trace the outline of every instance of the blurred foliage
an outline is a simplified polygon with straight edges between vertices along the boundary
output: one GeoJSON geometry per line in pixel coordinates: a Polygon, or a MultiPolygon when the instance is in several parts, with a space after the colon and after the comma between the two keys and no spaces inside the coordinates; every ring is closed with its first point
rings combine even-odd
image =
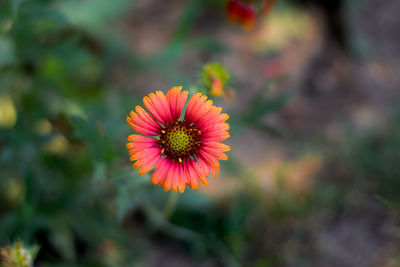
{"type": "MultiPolygon", "coordinates": [[[[113,182],[108,178],[113,174],[108,168],[103,167],[117,159],[116,149],[121,149],[123,145],[112,140],[123,132],[121,127],[110,127],[110,121],[117,121],[122,124],[121,110],[108,111],[110,105],[103,100],[119,101],[124,98],[116,98],[104,89],[112,86],[103,79],[108,71],[112,51],[101,25],[127,7],[125,1],[111,3],[107,1],[89,1],[83,7],[80,1],[2,1],[1,6],[1,33],[0,74],[1,106],[0,119],[2,127],[0,131],[1,161],[1,202],[0,210],[2,214],[0,238],[2,244],[20,238],[27,243],[38,242],[42,247],[38,259],[49,263],[76,262],[87,264],[98,261],[97,248],[102,240],[111,239],[122,243],[126,239],[120,226],[113,218],[115,207],[111,201],[104,203],[100,199],[113,196],[114,192],[106,187],[113,182]],[[70,12],[76,9],[83,13],[70,12]]],[[[116,167],[113,172],[121,172],[116,167]]]]}
{"type": "Polygon", "coordinates": [[[398,188],[400,188],[400,171],[397,165],[400,159],[400,116],[397,115],[390,119],[386,131],[383,132],[379,131],[370,133],[365,136],[358,137],[353,140],[349,148],[346,149],[347,162],[352,173],[356,175],[358,183],[363,184],[365,189],[390,208],[393,208],[400,212],[400,197],[398,193],[398,188]]]}

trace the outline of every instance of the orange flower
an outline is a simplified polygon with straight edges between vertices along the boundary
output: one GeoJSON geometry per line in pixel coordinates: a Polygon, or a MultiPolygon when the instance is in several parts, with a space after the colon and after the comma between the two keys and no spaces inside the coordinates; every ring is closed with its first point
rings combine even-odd
{"type": "Polygon", "coordinates": [[[222,83],[219,79],[215,78],[213,78],[212,86],[211,88],[210,95],[218,96],[222,96],[224,92],[223,84],[222,83]]]}
{"type": "Polygon", "coordinates": [[[203,77],[204,85],[205,85],[209,95],[214,96],[220,97],[226,95],[228,89],[225,88],[225,84],[227,83],[230,78],[230,74],[229,73],[224,66],[218,63],[209,63],[205,65],[204,65],[202,73],[203,77]]]}
{"type": "Polygon", "coordinates": [[[223,152],[229,151],[230,147],[219,142],[229,138],[229,124],[225,122],[230,116],[221,112],[222,108],[214,106],[212,102],[204,95],[197,93],[190,98],[183,117],[182,112],[188,96],[188,91],[181,91],[181,87],[174,87],[165,95],[160,90],[145,97],[143,101],[148,112],[138,105],[127,118],[127,122],[138,134],[129,135],[127,147],[131,156],[130,160],[135,161],[133,168],[140,169],[139,174],[143,174],[155,169],[151,177],[151,183],[163,186],[165,191],[171,189],[177,193],[177,189],[183,194],[186,184],[196,190],[199,184],[207,185],[206,177],[211,173],[214,179],[220,167],[218,160],[227,160],[228,158],[223,152]]]}

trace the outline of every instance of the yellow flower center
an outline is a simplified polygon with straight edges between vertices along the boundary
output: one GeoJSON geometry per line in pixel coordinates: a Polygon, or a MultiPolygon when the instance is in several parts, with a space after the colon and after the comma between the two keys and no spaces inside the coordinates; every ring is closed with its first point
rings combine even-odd
{"type": "Polygon", "coordinates": [[[171,149],[175,151],[176,152],[180,152],[185,151],[190,144],[192,138],[191,137],[187,131],[181,128],[174,129],[170,134],[168,138],[168,143],[171,149]]]}
{"type": "Polygon", "coordinates": [[[172,159],[182,162],[182,160],[188,157],[195,155],[200,144],[198,140],[199,138],[200,132],[192,126],[190,126],[180,121],[178,121],[173,124],[164,128],[161,132],[159,143],[163,153],[164,154],[172,159]]]}

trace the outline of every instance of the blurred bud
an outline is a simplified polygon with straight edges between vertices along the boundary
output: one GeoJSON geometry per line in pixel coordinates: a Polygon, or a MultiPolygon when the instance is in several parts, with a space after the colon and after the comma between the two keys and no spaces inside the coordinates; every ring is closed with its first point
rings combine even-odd
{"type": "Polygon", "coordinates": [[[250,5],[239,0],[230,0],[227,5],[227,11],[228,19],[233,22],[241,24],[245,29],[250,29],[254,26],[255,22],[255,11],[250,5]]]}
{"type": "Polygon", "coordinates": [[[38,245],[29,248],[25,247],[21,241],[17,241],[14,245],[0,248],[0,253],[2,266],[7,267],[31,267],[39,249],[38,245]]]}
{"type": "Polygon", "coordinates": [[[57,134],[48,142],[43,146],[43,150],[48,153],[60,155],[64,155],[67,152],[69,144],[68,145],[68,140],[62,135],[61,134],[57,134]]]}
{"type": "Polygon", "coordinates": [[[211,85],[210,95],[218,96],[222,96],[224,91],[223,85],[221,81],[219,79],[215,78],[213,78],[212,87],[211,85]]]}
{"type": "Polygon", "coordinates": [[[52,130],[52,126],[50,122],[46,119],[42,119],[36,124],[35,131],[38,135],[45,136],[50,134],[52,130]]]}
{"type": "Polygon", "coordinates": [[[225,84],[227,83],[230,78],[230,75],[224,66],[218,63],[207,63],[203,68],[203,72],[202,74],[203,78],[203,82],[206,88],[208,94],[212,96],[219,96],[217,97],[225,96],[229,90],[225,88],[225,84]]]}
{"type": "Polygon", "coordinates": [[[10,128],[14,127],[15,124],[17,119],[17,115],[16,110],[14,104],[9,96],[5,95],[0,95],[0,127],[6,128],[10,128]]]}

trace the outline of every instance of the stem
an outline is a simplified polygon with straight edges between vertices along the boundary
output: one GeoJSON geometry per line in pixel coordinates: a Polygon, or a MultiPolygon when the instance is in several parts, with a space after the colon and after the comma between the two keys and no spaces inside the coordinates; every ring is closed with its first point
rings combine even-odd
{"type": "Polygon", "coordinates": [[[171,191],[171,192],[168,199],[165,207],[163,213],[165,219],[168,219],[171,215],[175,208],[178,200],[178,193],[171,191]]]}

